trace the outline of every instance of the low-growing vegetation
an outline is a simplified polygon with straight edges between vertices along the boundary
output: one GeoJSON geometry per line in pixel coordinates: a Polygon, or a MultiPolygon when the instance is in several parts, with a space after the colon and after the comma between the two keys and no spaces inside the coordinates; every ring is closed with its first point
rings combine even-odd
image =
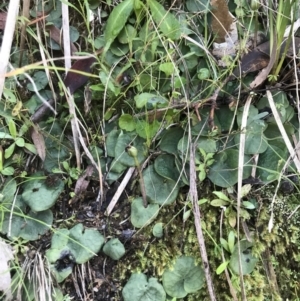
{"type": "Polygon", "coordinates": [[[122,300],[126,301],[203,300],[299,300],[299,170],[299,114],[298,73],[300,42],[299,33],[299,1],[190,0],[180,1],[139,0],[107,1],[52,0],[14,1],[0,3],[0,34],[2,40],[0,62],[0,300],[122,300]]]}

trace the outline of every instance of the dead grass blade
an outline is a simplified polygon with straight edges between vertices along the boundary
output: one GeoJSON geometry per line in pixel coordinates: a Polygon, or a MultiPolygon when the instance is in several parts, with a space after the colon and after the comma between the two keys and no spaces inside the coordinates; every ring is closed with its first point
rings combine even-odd
{"type": "Polygon", "coordinates": [[[44,161],[46,156],[46,152],[45,141],[43,136],[38,130],[36,127],[32,127],[31,130],[31,137],[34,144],[36,148],[38,154],[42,161],[44,161]]]}
{"type": "Polygon", "coordinates": [[[6,24],[3,37],[2,46],[0,52],[0,99],[1,99],[4,87],[5,80],[5,76],[9,60],[14,33],[16,21],[18,14],[18,13],[20,2],[19,0],[11,0],[9,3],[8,13],[7,15],[6,24]]]}
{"type": "Polygon", "coordinates": [[[300,173],[300,163],[299,159],[296,154],[294,147],[293,147],[287,134],[282,123],[280,116],[276,108],[276,106],[274,102],[273,97],[270,91],[268,89],[266,92],[269,103],[276,122],[279,129],[282,137],[289,152],[291,157],[294,162],[297,169],[297,172],[300,173]]]}
{"type": "MultiPolygon", "coordinates": [[[[198,202],[198,196],[196,178],[197,178],[196,173],[195,166],[195,145],[192,143],[190,143],[190,187],[189,194],[193,207],[194,219],[198,242],[199,245],[202,262],[203,267],[206,279],[207,286],[210,298],[211,301],[217,301],[215,291],[211,275],[204,238],[201,223],[201,216],[199,207],[198,202]]],[[[190,135],[189,139],[191,142],[191,133],[188,134],[190,135]]]]}
{"type": "Polygon", "coordinates": [[[118,201],[120,196],[124,190],[133,174],[135,170],[135,167],[130,167],[127,172],[121,183],[111,201],[109,205],[106,210],[105,214],[108,216],[110,215],[114,207],[118,201]]]}
{"type": "Polygon", "coordinates": [[[241,127],[240,141],[239,152],[238,174],[237,193],[237,232],[238,248],[239,260],[240,282],[241,288],[242,300],[245,301],[247,300],[246,296],[244,283],[242,269],[241,256],[240,258],[241,251],[239,242],[240,240],[240,212],[242,193],[243,167],[244,169],[244,156],[245,148],[246,134],[245,130],[247,126],[247,120],[251,103],[254,94],[250,94],[245,104],[242,118],[241,127]]]}

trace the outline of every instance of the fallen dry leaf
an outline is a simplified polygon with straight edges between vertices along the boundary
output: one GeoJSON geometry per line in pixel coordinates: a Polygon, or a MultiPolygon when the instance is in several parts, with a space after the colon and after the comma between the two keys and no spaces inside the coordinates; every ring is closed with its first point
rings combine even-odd
{"type": "Polygon", "coordinates": [[[253,72],[261,70],[267,66],[270,60],[270,59],[269,55],[259,51],[257,49],[250,52],[243,57],[241,61],[240,66],[235,69],[233,73],[236,77],[240,77],[245,75],[251,72],[253,72]]]}
{"type": "Polygon", "coordinates": [[[217,43],[221,43],[225,42],[225,36],[230,35],[230,31],[232,30],[231,24],[232,26],[233,20],[233,19],[229,12],[228,7],[228,6],[225,0],[211,0],[210,2],[212,9],[212,21],[211,25],[212,31],[214,35],[216,37],[214,41],[217,43]]]}
{"type": "MultiPolygon", "coordinates": [[[[49,29],[50,38],[56,42],[62,48],[63,48],[62,43],[62,37],[61,32],[58,28],[53,25],[49,25],[48,24],[47,29],[49,29]]],[[[77,52],[78,52],[77,47],[72,43],[70,43],[71,51],[72,55],[73,54],[77,52]]]]}
{"type": "Polygon", "coordinates": [[[95,57],[91,57],[79,60],[74,63],[64,79],[64,83],[67,88],[69,88],[71,94],[72,94],[78,89],[84,85],[88,81],[89,77],[85,75],[75,72],[71,72],[74,70],[83,72],[87,73],[91,73],[92,69],[92,65],[97,61],[95,57]]]}
{"type": "Polygon", "coordinates": [[[35,128],[37,127],[32,127],[31,130],[31,137],[34,144],[36,148],[38,154],[42,161],[44,161],[46,156],[46,150],[44,138],[42,134],[35,128]]]}
{"type": "Polygon", "coordinates": [[[74,191],[75,193],[75,195],[69,203],[72,204],[76,202],[80,197],[80,195],[84,194],[84,193],[87,189],[90,182],[90,180],[86,180],[86,178],[91,177],[93,173],[94,169],[95,168],[91,165],[89,165],[85,171],[78,179],[76,183],[74,191]]]}
{"type": "MultiPolygon", "coordinates": [[[[241,60],[240,66],[235,68],[233,75],[237,77],[244,76],[248,73],[261,70],[267,67],[270,61],[270,49],[271,51],[270,40],[261,44],[245,55],[243,57],[241,60]]],[[[300,37],[294,37],[296,53],[298,53],[300,49],[300,37]]],[[[294,56],[293,46],[294,45],[290,44],[287,50],[287,56],[294,56]]],[[[286,40],[280,45],[280,55],[284,54],[286,44],[286,40]]]]}
{"type": "Polygon", "coordinates": [[[267,78],[271,71],[274,65],[276,58],[276,42],[274,42],[273,48],[271,53],[269,62],[267,66],[261,71],[251,83],[250,86],[251,89],[255,88],[262,84],[267,78]]]}

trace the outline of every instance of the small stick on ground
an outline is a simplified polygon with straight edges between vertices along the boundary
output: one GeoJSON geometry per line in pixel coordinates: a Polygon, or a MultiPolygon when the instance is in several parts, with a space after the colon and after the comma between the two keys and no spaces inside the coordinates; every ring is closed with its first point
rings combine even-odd
{"type": "Polygon", "coordinates": [[[132,168],[129,168],[126,174],[117,190],[110,203],[106,210],[105,214],[108,216],[110,215],[114,207],[118,201],[120,196],[124,190],[133,174],[135,169],[135,167],[130,167],[132,168]]]}
{"type": "MultiPolygon", "coordinates": [[[[201,257],[207,284],[207,286],[211,301],[217,301],[215,294],[210,270],[208,260],[205,243],[201,225],[201,216],[199,207],[198,202],[198,195],[196,183],[195,157],[195,145],[191,142],[190,152],[190,188],[189,195],[192,201],[196,232],[200,250],[201,257]]],[[[191,136],[189,140],[191,141],[191,136]]]]}

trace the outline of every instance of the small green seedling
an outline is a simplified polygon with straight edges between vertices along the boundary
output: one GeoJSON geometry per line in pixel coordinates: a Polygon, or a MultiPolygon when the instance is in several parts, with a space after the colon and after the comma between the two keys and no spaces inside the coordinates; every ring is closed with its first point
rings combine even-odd
{"type": "Polygon", "coordinates": [[[11,119],[7,119],[7,123],[9,131],[9,134],[5,132],[0,132],[0,139],[14,140],[13,141],[13,142],[9,147],[5,149],[4,154],[4,158],[6,159],[10,158],[13,154],[16,148],[16,147],[25,148],[31,152],[35,154],[38,154],[34,145],[29,143],[26,143],[23,137],[23,136],[28,130],[28,129],[27,125],[23,124],[18,133],[17,130],[16,125],[14,120],[10,118],[11,119]]]}

